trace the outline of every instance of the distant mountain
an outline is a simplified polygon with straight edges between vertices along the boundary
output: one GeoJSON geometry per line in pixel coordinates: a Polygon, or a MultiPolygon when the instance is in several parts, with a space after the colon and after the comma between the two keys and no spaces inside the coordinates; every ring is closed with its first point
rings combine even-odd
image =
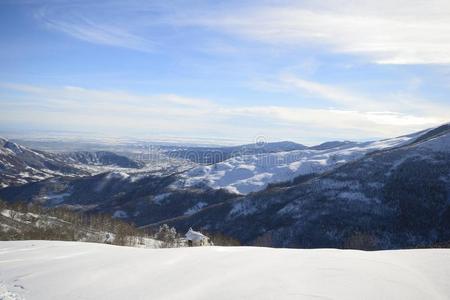
{"type": "Polygon", "coordinates": [[[5,186],[22,184],[41,180],[59,175],[85,175],[85,172],[67,164],[62,158],[57,155],[47,152],[30,149],[4,139],[0,139],[0,188],[5,186]]]}
{"type": "Polygon", "coordinates": [[[245,155],[269,153],[282,152],[307,149],[307,146],[288,141],[280,141],[282,142],[265,143],[257,144],[259,143],[225,147],[186,147],[182,148],[164,147],[166,154],[172,157],[187,159],[200,164],[212,164],[221,162],[230,158],[245,155]]]}
{"type": "Polygon", "coordinates": [[[334,148],[343,147],[354,146],[358,144],[357,142],[347,141],[328,141],[330,142],[325,142],[321,144],[314,146],[309,147],[308,149],[315,150],[325,150],[334,148]]]}
{"type": "Polygon", "coordinates": [[[75,152],[70,152],[57,155],[68,163],[79,164],[93,165],[102,166],[114,166],[124,168],[142,168],[145,164],[129,158],[125,156],[119,155],[112,152],[106,151],[96,151],[92,152],[86,151],[79,151],[75,152]]]}
{"type": "Polygon", "coordinates": [[[239,239],[244,243],[251,244],[255,243],[281,247],[341,247],[358,244],[360,248],[374,249],[401,248],[433,245],[450,241],[450,129],[448,124],[429,131],[411,136],[409,142],[370,153],[322,174],[280,186],[275,186],[254,194],[224,202],[210,209],[199,212],[185,219],[172,222],[177,226],[183,228],[193,226],[221,232],[239,239]]]}
{"type": "Polygon", "coordinates": [[[308,176],[312,174],[320,174],[361,157],[368,153],[399,146],[412,141],[422,133],[378,141],[361,143],[349,142],[331,142],[320,145],[319,149],[307,149],[278,152],[269,152],[239,155],[216,164],[196,167],[183,174],[178,182],[178,186],[207,186],[216,189],[225,189],[233,193],[246,194],[262,190],[270,184],[293,180],[298,176],[308,176]]]}
{"type": "Polygon", "coordinates": [[[308,148],[307,146],[293,142],[289,141],[281,141],[279,142],[265,142],[249,144],[239,146],[227,147],[227,149],[232,149],[235,151],[243,151],[243,154],[252,154],[254,150],[257,153],[267,153],[282,152],[298,150],[304,150],[308,148]],[[256,150],[262,150],[259,152],[256,150]]]}
{"type": "Polygon", "coordinates": [[[0,188],[12,185],[19,185],[38,181],[57,176],[83,176],[91,174],[93,170],[89,170],[82,166],[106,166],[126,168],[142,168],[145,164],[120,155],[108,151],[86,152],[53,153],[45,151],[35,150],[25,147],[13,142],[0,138],[0,188]]]}

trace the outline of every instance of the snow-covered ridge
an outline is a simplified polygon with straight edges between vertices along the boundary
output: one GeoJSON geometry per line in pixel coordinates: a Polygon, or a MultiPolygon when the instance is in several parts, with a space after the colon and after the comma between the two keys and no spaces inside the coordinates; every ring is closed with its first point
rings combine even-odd
{"type": "Polygon", "coordinates": [[[299,175],[318,174],[359,158],[370,152],[401,146],[409,142],[411,142],[424,132],[414,134],[390,139],[371,142],[359,143],[336,143],[337,147],[328,148],[321,150],[313,150],[309,149],[284,152],[237,156],[216,164],[196,167],[183,174],[182,179],[176,183],[180,186],[187,186],[206,185],[215,189],[223,188],[235,193],[242,194],[258,191],[263,189],[270,183],[281,182],[291,180],[299,175]]]}
{"type": "Polygon", "coordinates": [[[144,162],[132,159],[125,156],[106,151],[86,152],[88,151],[62,153],[64,152],[57,153],[34,150],[4,139],[0,138],[0,188],[4,188],[10,186],[15,186],[47,179],[57,176],[65,176],[74,177],[94,175],[106,172],[112,172],[110,178],[119,176],[133,181],[150,174],[163,176],[168,173],[175,172],[189,168],[193,164],[179,159],[160,158],[161,159],[144,162]]]}
{"type": "Polygon", "coordinates": [[[69,176],[76,175],[84,175],[83,171],[65,163],[53,154],[30,149],[4,139],[0,138],[0,188],[6,187],[10,185],[18,185],[43,180],[51,177],[63,175],[69,176]]]}
{"type": "Polygon", "coordinates": [[[363,252],[351,250],[319,249],[312,250],[245,247],[204,247],[169,249],[143,249],[77,242],[39,241],[0,242],[0,299],[166,299],[259,299],[411,299],[448,299],[450,288],[448,277],[450,273],[450,249],[437,249],[363,252]]]}

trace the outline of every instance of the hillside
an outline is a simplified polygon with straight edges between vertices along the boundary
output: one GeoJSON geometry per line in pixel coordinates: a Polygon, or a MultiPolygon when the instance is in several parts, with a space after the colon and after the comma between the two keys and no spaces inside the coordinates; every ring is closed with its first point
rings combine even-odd
{"type": "Polygon", "coordinates": [[[166,233],[171,230],[169,227],[161,227],[160,230],[151,235],[149,233],[138,230],[133,226],[110,216],[104,215],[89,215],[62,208],[54,208],[50,209],[35,205],[27,206],[19,204],[8,205],[0,200],[0,240],[46,240],[77,241],[103,243],[125,246],[152,248],[184,246],[183,242],[174,231],[170,236],[174,238],[169,239],[166,233]],[[164,240],[158,239],[165,236],[164,240]]]}
{"type": "Polygon", "coordinates": [[[178,182],[178,186],[193,186],[204,185],[216,189],[225,189],[236,194],[245,194],[263,190],[268,184],[291,180],[296,177],[314,174],[319,174],[360,158],[369,153],[401,146],[413,141],[424,133],[419,132],[410,135],[377,141],[360,143],[346,142],[329,142],[315,147],[286,151],[281,150],[272,152],[251,154],[244,152],[240,155],[232,157],[216,164],[196,167],[183,174],[178,182]]]}
{"type": "Polygon", "coordinates": [[[38,181],[56,176],[86,175],[88,173],[68,164],[60,157],[54,154],[48,152],[33,150],[15,143],[9,141],[5,139],[0,138],[0,188],[6,187],[12,185],[18,185],[38,181]]]}
{"type": "Polygon", "coordinates": [[[119,155],[109,151],[96,151],[92,152],[86,151],[79,151],[75,152],[60,153],[59,155],[62,159],[68,163],[78,164],[82,164],[96,166],[113,166],[121,168],[134,168],[138,169],[144,167],[144,163],[133,160],[125,156],[119,155]]]}
{"type": "Polygon", "coordinates": [[[61,153],[54,153],[46,151],[35,150],[18,144],[5,139],[0,138],[0,188],[11,186],[18,186],[60,176],[73,177],[71,178],[85,176],[117,168],[134,169],[144,168],[145,164],[115,153],[106,151],[99,151],[91,152],[85,151],[61,153]]]}
{"type": "Polygon", "coordinates": [[[319,249],[313,250],[257,248],[253,247],[209,247],[166,249],[143,249],[86,243],[47,241],[0,242],[0,299],[7,299],[172,299],[369,299],[447,299],[450,294],[450,285],[447,279],[450,272],[450,250],[437,249],[369,252],[346,250],[319,249]]]}
{"type": "Polygon", "coordinates": [[[212,164],[219,163],[233,157],[269,153],[284,152],[298,150],[304,150],[309,147],[289,141],[280,141],[282,142],[258,143],[241,145],[237,146],[219,147],[161,147],[168,156],[186,159],[196,163],[205,164],[212,164]]]}
{"type": "Polygon", "coordinates": [[[49,206],[63,206],[94,213],[102,213],[116,216],[140,225],[159,222],[163,220],[189,215],[201,209],[237,196],[220,190],[191,189],[173,189],[169,186],[177,179],[176,175],[166,176],[160,176],[149,174],[129,174],[121,172],[110,172],[78,178],[71,178],[65,177],[53,178],[16,187],[11,187],[0,189],[0,197],[11,203],[21,201],[44,203],[49,206]]]}
{"type": "Polygon", "coordinates": [[[177,220],[173,224],[182,227],[189,225],[217,230],[239,239],[244,243],[288,247],[346,247],[368,249],[382,249],[427,246],[450,241],[450,205],[448,200],[450,193],[450,129],[445,125],[424,136],[420,135],[406,144],[373,152],[324,173],[310,177],[300,177],[292,181],[270,187],[263,191],[222,203],[214,208],[198,212],[187,219],[177,220]]]}

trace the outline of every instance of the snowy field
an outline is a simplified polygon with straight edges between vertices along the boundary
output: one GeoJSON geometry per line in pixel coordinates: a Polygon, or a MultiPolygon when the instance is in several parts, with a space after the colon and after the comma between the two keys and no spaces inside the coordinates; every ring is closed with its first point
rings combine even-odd
{"type": "Polygon", "coordinates": [[[43,241],[12,241],[0,243],[0,299],[198,299],[430,299],[450,299],[450,250],[437,249],[369,252],[327,249],[309,250],[259,248],[247,247],[210,247],[163,249],[144,249],[75,242],[43,241]]]}

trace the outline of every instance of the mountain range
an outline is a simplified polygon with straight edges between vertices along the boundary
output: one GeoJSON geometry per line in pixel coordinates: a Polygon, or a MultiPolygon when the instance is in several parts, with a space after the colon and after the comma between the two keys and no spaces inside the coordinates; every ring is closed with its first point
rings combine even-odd
{"type": "Polygon", "coordinates": [[[443,243],[450,240],[450,125],[445,125],[438,128],[416,135],[407,142],[394,147],[373,151],[356,159],[314,176],[300,176],[289,182],[272,186],[260,192],[226,202],[185,219],[174,221],[180,226],[192,225],[221,231],[226,234],[237,237],[244,243],[260,242],[267,245],[283,247],[344,247],[349,244],[362,243],[369,249],[378,249],[415,247],[443,243]]]}
{"type": "Polygon", "coordinates": [[[27,183],[34,182],[57,176],[70,176],[75,177],[89,175],[103,169],[95,169],[95,167],[128,168],[133,168],[137,169],[142,168],[144,164],[121,155],[106,151],[97,151],[91,152],[87,151],[83,151],[60,153],[55,153],[31,149],[5,139],[0,138],[0,187],[4,187],[12,185],[19,185],[27,183]]]}
{"type": "Polygon", "coordinates": [[[391,139],[371,142],[330,142],[311,147],[285,142],[262,147],[258,144],[235,147],[232,152],[229,147],[215,149],[226,154],[214,163],[205,165],[203,159],[192,165],[193,161],[180,153],[196,153],[199,158],[208,150],[190,147],[162,151],[165,156],[175,155],[180,160],[190,161],[184,166],[156,173],[148,171],[148,162],[140,161],[121,155],[54,153],[34,150],[3,140],[0,154],[1,182],[0,197],[8,201],[34,201],[50,206],[64,206],[93,213],[107,213],[145,228],[167,223],[182,231],[192,227],[212,232],[219,232],[237,239],[244,244],[283,247],[354,247],[368,249],[406,248],[439,244],[450,240],[450,124],[391,139]],[[42,177],[25,177],[22,173],[32,167],[42,177]],[[101,172],[91,172],[93,167],[109,166],[101,172]]]}

